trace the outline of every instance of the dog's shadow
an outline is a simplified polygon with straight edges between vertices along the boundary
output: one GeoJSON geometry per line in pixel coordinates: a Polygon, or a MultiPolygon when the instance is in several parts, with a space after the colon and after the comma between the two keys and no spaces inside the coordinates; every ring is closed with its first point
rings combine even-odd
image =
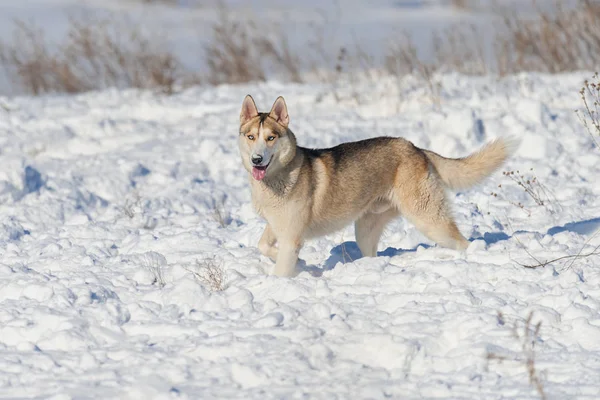
{"type": "MultiPolygon", "coordinates": [[[[555,226],[547,230],[545,234],[552,236],[564,232],[571,232],[583,235],[591,235],[600,229],[600,217],[568,223],[562,226],[555,226]]],[[[485,241],[487,245],[495,244],[497,242],[511,239],[513,235],[509,235],[504,232],[486,232],[482,237],[472,238],[470,241],[481,239],[485,241]]],[[[529,231],[519,230],[513,233],[532,233],[529,231]]]]}
{"type": "MultiPolygon", "coordinates": [[[[356,242],[352,241],[348,241],[334,247],[330,252],[330,255],[322,266],[311,265],[307,265],[304,260],[299,260],[297,267],[298,273],[305,271],[314,276],[319,277],[326,271],[333,270],[338,263],[346,264],[362,258],[362,254],[356,242]]],[[[600,217],[568,223],[562,226],[556,226],[547,230],[546,234],[553,236],[554,235],[563,232],[568,231],[584,235],[588,235],[592,234],[600,229],[600,217]]],[[[469,239],[470,241],[479,240],[484,240],[488,246],[501,241],[509,240],[513,237],[504,232],[486,232],[483,236],[469,239]]],[[[412,249],[402,249],[390,247],[382,251],[377,252],[377,256],[392,257],[406,253],[415,252],[418,247],[430,248],[432,246],[425,244],[420,244],[412,249]]],[[[518,231],[514,233],[522,233],[526,231],[518,231]]]]}
{"type": "Polygon", "coordinates": [[[583,235],[588,235],[594,233],[600,229],[600,217],[585,220],[568,223],[563,226],[557,226],[550,228],[547,232],[548,235],[554,235],[566,231],[574,232],[583,235]]]}
{"type": "MultiPolygon", "coordinates": [[[[314,276],[320,276],[326,271],[333,270],[338,263],[344,264],[353,262],[363,257],[361,252],[356,242],[354,241],[348,241],[334,247],[330,252],[328,259],[321,266],[309,265],[303,260],[298,260],[297,269],[300,272],[305,271],[314,276]]],[[[392,257],[406,253],[413,252],[420,246],[426,248],[432,247],[430,245],[424,244],[420,244],[412,249],[402,249],[390,247],[382,251],[377,252],[377,257],[392,257]]]]}

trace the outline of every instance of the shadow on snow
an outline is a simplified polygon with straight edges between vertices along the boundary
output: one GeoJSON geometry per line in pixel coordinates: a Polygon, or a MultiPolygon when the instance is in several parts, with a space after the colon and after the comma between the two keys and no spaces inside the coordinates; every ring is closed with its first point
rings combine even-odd
{"type": "MultiPolygon", "coordinates": [[[[330,252],[328,259],[324,262],[322,267],[313,265],[307,265],[305,261],[299,260],[297,267],[298,271],[306,271],[315,276],[320,276],[324,272],[332,269],[339,263],[343,264],[353,262],[363,257],[362,254],[356,242],[352,241],[348,241],[334,247],[330,252]]],[[[549,229],[545,234],[552,235],[567,231],[577,233],[583,235],[588,235],[593,233],[600,229],[600,217],[580,221],[568,223],[562,226],[556,226],[549,229]]],[[[508,240],[513,237],[503,232],[486,232],[483,237],[471,238],[470,241],[481,239],[485,241],[487,245],[494,244],[501,241],[508,240]]],[[[420,246],[427,248],[432,246],[425,244],[421,244],[411,249],[401,249],[390,247],[382,251],[377,252],[377,257],[392,257],[415,251],[420,246]]],[[[518,231],[515,233],[524,233],[528,231],[518,231]]]]}

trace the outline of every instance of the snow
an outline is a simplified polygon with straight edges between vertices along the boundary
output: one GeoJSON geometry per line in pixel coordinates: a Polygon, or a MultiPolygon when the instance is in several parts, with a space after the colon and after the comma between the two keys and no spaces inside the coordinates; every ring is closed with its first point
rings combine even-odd
{"type": "Polygon", "coordinates": [[[359,88],[369,102],[335,101],[326,85],[292,85],[274,81],[244,86],[199,87],[168,97],[145,91],[108,91],[71,96],[0,98],[0,222],[0,397],[74,399],[99,398],[220,398],[235,399],[314,398],[363,398],[532,399],[540,397],[529,382],[523,345],[525,319],[533,312],[532,327],[541,321],[539,335],[535,337],[535,365],[549,399],[597,399],[600,395],[600,278],[598,256],[562,261],[534,270],[518,265],[535,263],[524,249],[541,261],[570,254],[587,253],[600,243],[600,190],[600,155],[572,111],[579,106],[578,90],[588,73],[559,75],[526,74],[502,79],[443,74],[439,108],[409,80],[402,86],[385,80],[359,88]],[[464,156],[492,138],[514,135],[524,140],[517,154],[505,167],[534,175],[548,189],[547,204],[539,207],[523,190],[499,172],[473,190],[451,194],[459,227],[472,242],[465,253],[436,247],[402,219],[392,223],[384,235],[376,258],[359,258],[352,228],[305,243],[299,275],[289,280],[267,275],[273,264],[255,248],[264,224],[252,210],[246,172],[240,163],[237,145],[239,107],[245,94],[252,94],[261,110],[268,109],[278,95],[286,96],[292,127],[302,145],[323,147],[378,135],[400,136],[451,157],[464,156]],[[197,262],[211,261],[224,268],[224,289],[216,292],[196,278],[197,262]],[[489,352],[507,358],[502,362],[486,359],[489,352]],[[223,225],[214,214],[220,208],[223,225]]]}

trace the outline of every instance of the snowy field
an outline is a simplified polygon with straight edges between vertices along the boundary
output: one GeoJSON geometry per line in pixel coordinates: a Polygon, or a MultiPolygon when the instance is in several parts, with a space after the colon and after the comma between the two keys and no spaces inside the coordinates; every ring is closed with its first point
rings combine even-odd
{"type": "Polygon", "coordinates": [[[365,85],[366,105],[334,101],[327,86],[268,84],[191,89],[169,98],[142,91],[110,91],[72,96],[0,98],[0,398],[76,399],[108,398],[347,399],[534,399],[540,396],[530,384],[526,364],[533,344],[536,373],[549,399],[599,399],[600,392],[600,262],[597,256],[563,261],[533,270],[518,265],[535,263],[524,249],[540,261],[593,249],[600,241],[594,234],[600,227],[600,151],[594,148],[573,111],[580,103],[578,91],[588,73],[550,76],[526,74],[501,80],[442,75],[441,107],[433,107],[419,87],[407,80],[401,94],[388,90],[398,86],[381,79],[379,86],[365,85]],[[459,228],[473,242],[465,254],[433,246],[409,224],[398,219],[385,232],[377,258],[359,258],[352,229],[307,242],[301,253],[300,275],[290,280],[265,275],[272,265],[255,247],[264,225],[251,208],[247,174],[240,163],[237,146],[239,108],[245,94],[252,94],[261,110],[267,110],[278,95],[286,96],[293,130],[301,145],[319,147],[380,135],[403,136],[418,145],[452,157],[464,156],[492,138],[511,134],[523,138],[521,149],[505,168],[534,176],[545,188],[542,207],[499,171],[478,188],[452,195],[459,228]],[[195,278],[199,263],[210,258],[225,270],[224,290],[213,291],[195,278]],[[532,311],[533,317],[529,332],[523,326],[532,311]],[[488,360],[488,353],[506,360],[488,360]]]}

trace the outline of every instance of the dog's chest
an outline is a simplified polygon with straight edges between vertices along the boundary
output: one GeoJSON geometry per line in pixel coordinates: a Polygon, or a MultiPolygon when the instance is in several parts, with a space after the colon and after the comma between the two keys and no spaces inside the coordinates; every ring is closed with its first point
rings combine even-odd
{"type": "Polygon", "coordinates": [[[290,196],[278,196],[272,192],[257,185],[252,185],[252,199],[253,207],[260,216],[264,218],[273,226],[277,226],[282,224],[286,225],[296,219],[300,219],[303,212],[301,205],[290,196]]]}
{"type": "Polygon", "coordinates": [[[268,220],[273,217],[277,217],[285,212],[285,208],[286,203],[281,199],[263,190],[253,188],[252,193],[252,203],[254,208],[259,215],[268,220]]]}

